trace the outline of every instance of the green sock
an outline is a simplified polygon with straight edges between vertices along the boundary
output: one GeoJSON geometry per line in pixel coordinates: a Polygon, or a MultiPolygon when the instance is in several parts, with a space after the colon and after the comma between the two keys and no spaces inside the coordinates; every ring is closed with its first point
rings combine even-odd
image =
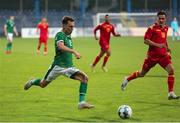
{"type": "Polygon", "coordinates": [[[32,85],[37,85],[38,87],[41,81],[41,79],[36,79],[32,80],[32,85]]]}
{"type": "Polygon", "coordinates": [[[80,83],[79,94],[79,102],[85,101],[85,97],[87,89],[87,83],[82,82],[80,83]]]}
{"type": "Polygon", "coordinates": [[[10,42],[8,42],[6,46],[6,50],[9,51],[10,51],[10,42]]]}
{"type": "Polygon", "coordinates": [[[12,43],[10,41],[9,45],[9,49],[11,52],[12,47],[12,43]]]}

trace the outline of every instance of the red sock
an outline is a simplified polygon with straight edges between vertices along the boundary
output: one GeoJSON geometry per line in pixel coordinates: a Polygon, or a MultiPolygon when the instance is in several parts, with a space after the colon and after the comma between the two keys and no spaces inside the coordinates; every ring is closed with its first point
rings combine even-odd
{"type": "Polygon", "coordinates": [[[174,75],[169,75],[168,78],[168,90],[169,92],[173,91],[174,85],[174,79],[175,81],[174,75]]]}
{"type": "Polygon", "coordinates": [[[93,67],[94,66],[99,62],[100,58],[98,55],[93,63],[93,67]]]}
{"type": "Polygon", "coordinates": [[[130,81],[138,77],[139,77],[139,71],[137,71],[133,73],[126,79],[129,81],[130,81]]]}
{"type": "Polygon", "coordinates": [[[37,48],[37,50],[40,50],[41,45],[39,44],[37,48]]]}
{"type": "Polygon", "coordinates": [[[44,52],[47,52],[47,47],[44,47],[44,52]]]}
{"type": "Polygon", "coordinates": [[[106,56],[104,57],[103,66],[105,66],[108,60],[109,56],[106,56]]]}

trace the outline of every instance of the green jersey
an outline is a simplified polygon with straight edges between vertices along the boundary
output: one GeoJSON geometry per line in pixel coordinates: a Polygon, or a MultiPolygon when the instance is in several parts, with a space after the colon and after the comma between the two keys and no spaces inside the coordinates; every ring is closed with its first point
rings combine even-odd
{"type": "Polygon", "coordinates": [[[8,33],[13,33],[13,30],[15,25],[14,21],[10,20],[7,20],[6,25],[7,27],[6,28],[8,33]]]}
{"type": "Polygon", "coordinates": [[[72,53],[71,52],[63,51],[58,47],[58,43],[61,42],[63,42],[65,46],[71,49],[73,49],[73,46],[71,37],[67,35],[63,32],[58,32],[55,37],[55,55],[53,64],[55,65],[59,65],[58,66],[67,68],[68,67],[72,67],[73,65],[72,57],[72,53]]]}

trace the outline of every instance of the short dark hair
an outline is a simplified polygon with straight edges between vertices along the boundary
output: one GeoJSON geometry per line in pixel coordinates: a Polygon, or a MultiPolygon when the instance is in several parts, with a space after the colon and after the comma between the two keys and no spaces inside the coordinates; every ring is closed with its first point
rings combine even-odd
{"type": "Polygon", "coordinates": [[[158,12],[157,14],[158,15],[156,16],[163,15],[167,16],[166,12],[162,10],[158,12]]]}
{"type": "Polygon", "coordinates": [[[64,25],[65,23],[65,26],[68,22],[69,21],[74,22],[74,19],[72,17],[68,16],[64,16],[62,19],[62,24],[64,25]]]}
{"type": "Polygon", "coordinates": [[[110,15],[106,14],[105,17],[109,16],[110,15]]]}

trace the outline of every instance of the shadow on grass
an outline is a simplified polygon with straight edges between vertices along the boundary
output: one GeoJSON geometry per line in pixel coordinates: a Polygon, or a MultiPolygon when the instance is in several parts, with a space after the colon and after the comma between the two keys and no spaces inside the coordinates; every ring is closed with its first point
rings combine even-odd
{"type": "MultiPolygon", "coordinates": [[[[144,101],[135,101],[135,103],[145,104],[149,105],[153,105],[155,106],[151,106],[147,108],[144,108],[144,111],[151,110],[154,108],[165,107],[169,107],[180,108],[180,105],[175,104],[177,103],[169,104],[168,102],[164,103],[153,102],[152,100],[152,102],[144,101]]],[[[180,100],[166,100],[171,102],[172,101],[180,101],[180,100]]],[[[141,110],[142,110],[142,109],[141,108],[141,110]]]]}
{"type": "MultiPolygon", "coordinates": [[[[168,76],[164,75],[145,75],[144,78],[148,77],[151,78],[166,78],[168,76]]],[[[124,73],[120,72],[122,73],[115,73],[121,75],[128,76],[131,74],[129,73],[124,73]]]]}
{"type": "Polygon", "coordinates": [[[117,119],[112,120],[114,119],[108,119],[101,117],[95,116],[89,117],[88,116],[86,120],[84,119],[67,117],[59,116],[46,115],[46,117],[57,118],[56,122],[57,121],[70,122],[122,122],[126,121],[127,122],[134,121],[138,122],[136,121],[141,121],[141,120],[136,118],[124,119],[119,118],[119,120],[117,119]]]}

